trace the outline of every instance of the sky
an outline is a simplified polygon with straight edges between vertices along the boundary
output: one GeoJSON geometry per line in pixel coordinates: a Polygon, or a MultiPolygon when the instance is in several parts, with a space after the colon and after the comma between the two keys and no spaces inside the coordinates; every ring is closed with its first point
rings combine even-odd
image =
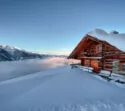
{"type": "Polygon", "coordinates": [[[125,27],[125,8],[124,3],[125,5],[125,0],[0,0],[0,45],[6,45],[15,46],[29,51],[33,51],[37,52],[46,53],[69,54],[73,50],[83,37],[86,33],[96,28],[105,29],[103,30],[109,31],[116,30],[123,33],[125,30],[124,25],[125,27]]]}

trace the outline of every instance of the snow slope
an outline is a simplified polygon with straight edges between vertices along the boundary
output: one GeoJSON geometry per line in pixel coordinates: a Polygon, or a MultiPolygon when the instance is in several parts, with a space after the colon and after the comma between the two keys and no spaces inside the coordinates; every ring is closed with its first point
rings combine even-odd
{"type": "Polygon", "coordinates": [[[108,33],[101,29],[96,29],[88,33],[88,35],[95,37],[101,40],[103,40],[108,42],[119,49],[123,51],[125,51],[124,42],[125,44],[125,34],[121,33],[115,34],[117,33],[108,33]]]}
{"type": "Polygon", "coordinates": [[[44,71],[31,75],[29,75],[9,80],[3,81],[0,82],[0,111],[124,111],[125,109],[125,89],[120,88],[114,85],[96,78],[95,75],[89,74],[91,73],[81,71],[80,69],[76,68],[71,69],[71,67],[69,66],[64,66],[66,67],[62,67],[46,71],[44,71]]]}

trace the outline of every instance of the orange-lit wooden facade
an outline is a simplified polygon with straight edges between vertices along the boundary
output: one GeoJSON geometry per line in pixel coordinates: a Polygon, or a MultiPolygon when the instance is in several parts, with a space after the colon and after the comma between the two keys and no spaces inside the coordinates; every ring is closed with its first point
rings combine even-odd
{"type": "Polygon", "coordinates": [[[90,67],[94,67],[93,68],[95,72],[100,72],[100,70],[104,70],[111,71],[113,70],[113,62],[116,61],[120,61],[120,66],[119,66],[120,71],[123,71],[123,69],[125,70],[125,66],[124,67],[122,66],[125,65],[125,57],[125,52],[122,51],[108,43],[108,42],[100,40],[94,37],[87,35],[86,35],[77,46],[69,56],[68,58],[72,58],[81,60],[81,65],[90,67]]]}

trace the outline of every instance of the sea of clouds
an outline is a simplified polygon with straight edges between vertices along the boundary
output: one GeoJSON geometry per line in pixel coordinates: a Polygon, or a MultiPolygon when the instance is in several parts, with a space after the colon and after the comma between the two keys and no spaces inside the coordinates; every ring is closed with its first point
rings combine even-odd
{"type": "Polygon", "coordinates": [[[63,66],[68,65],[68,61],[67,63],[68,60],[66,58],[56,57],[50,57],[52,58],[40,59],[36,59],[24,60],[8,62],[0,62],[0,81],[11,79],[16,77],[23,76],[28,74],[32,74],[40,71],[48,70],[52,68],[55,68],[63,66]]]}

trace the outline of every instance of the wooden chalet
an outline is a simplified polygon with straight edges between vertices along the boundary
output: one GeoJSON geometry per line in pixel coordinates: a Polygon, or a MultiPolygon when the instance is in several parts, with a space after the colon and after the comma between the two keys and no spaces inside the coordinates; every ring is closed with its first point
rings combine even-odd
{"type": "Polygon", "coordinates": [[[89,67],[93,67],[94,71],[98,73],[99,72],[102,70],[112,71],[116,73],[124,73],[125,71],[125,52],[122,51],[116,47],[112,45],[106,41],[104,41],[94,37],[87,34],[81,41],[69,56],[68,58],[71,59],[69,58],[77,59],[81,60],[81,65],[89,67]]]}

